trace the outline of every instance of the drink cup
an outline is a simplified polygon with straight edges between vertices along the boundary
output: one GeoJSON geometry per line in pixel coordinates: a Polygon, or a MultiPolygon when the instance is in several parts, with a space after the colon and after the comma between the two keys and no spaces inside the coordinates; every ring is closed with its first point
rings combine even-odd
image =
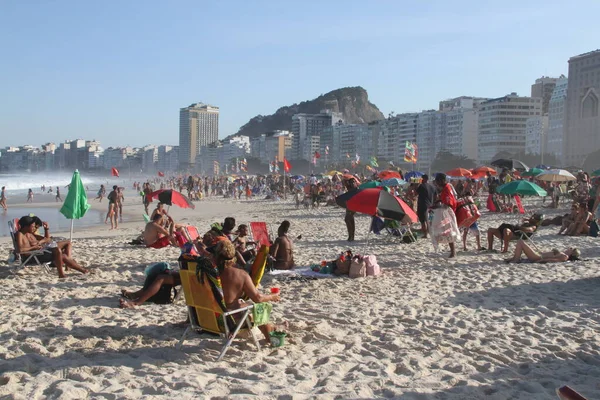
{"type": "Polygon", "coordinates": [[[270,289],[272,294],[276,294],[280,293],[280,289],[276,287],[273,287],[270,289]]]}

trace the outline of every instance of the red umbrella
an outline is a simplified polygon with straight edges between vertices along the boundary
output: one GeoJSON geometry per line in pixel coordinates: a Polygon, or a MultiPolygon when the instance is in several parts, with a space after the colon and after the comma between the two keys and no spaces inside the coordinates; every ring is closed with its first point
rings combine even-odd
{"type": "Polygon", "coordinates": [[[176,205],[182,208],[195,208],[194,204],[185,196],[179,192],[172,190],[168,190],[162,189],[151,193],[148,196],[149,200],[157,199],[161,202],[170,206],[172,205],[176,205]]]}
{"type": "Polygon", "coordinates": [[[390,170],[385,170],[378,173],[378,177],[382,180],[385,180],[393,178],[403,179],[403,178],[399,172],[390,170]]]}
{"type": "Polygon", "coordinates": [[[462,168],[456,168],[446,172],[446,176],[447,175],[451,177],[471,177],[473,174],[469,170],[462,168]]]}
{"type": "Polygon", "coordinates": [[[412,222],[417,222],[418,218],[414,211],[403,201],[399,198],[389,193],[381,188],[368,188],[366,189],[359,189],[348,192],[341,195],[336,198],[336,203],[342,207],[349,210],[365,214],[399,221],[408,220],[412,222]]]}

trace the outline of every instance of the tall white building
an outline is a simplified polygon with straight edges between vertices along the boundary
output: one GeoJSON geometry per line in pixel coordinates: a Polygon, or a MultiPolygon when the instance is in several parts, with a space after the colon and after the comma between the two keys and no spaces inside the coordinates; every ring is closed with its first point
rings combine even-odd
{"type": "Polygon", "coordinates": [[[600,49],[591,52],[569,58],[569,64],[568,83],[566,104],[564,160],[567,165],[581,166],[589,154],[600,149],[600,49]]]}
{"type": "Polygon", "coordinates": [[[179,135],[179,162],[182,169],[187,169],[193,167],[201,147],[205,146],[218,140],[219,124],[219,108],[211,105],[200,103],[196,103],[184,108],[180,108],[179,135]]]}
{"type": "Polygon", "coordinates": [[[226,141],[222,141],[222,146],[218,150],[217,161],[222,164],[227,164],[233,162],[231,160],[247,158],[250,154],[250,138],[247,136],[235,136],[226,141]]]}
{"type": "Polygon", "coordinates": [[[324,128],[320,138],[320,145],[321,163],[335,163],[346,162],[350,160],[355,160],[357,153],[364,162],[371,158],[378,155],[378,146],[379,132],[371,126],[366,124],[352,124],[346,125],[338,124],[330,127],[324,128]]]}
{"type": "Polygon", "coordinates": [[[568,80],[563,74],[557,81],[553,92],[549,102],[548,111],[548,127],[545,153],[553,154],[562,162],[564,162],[563,155],[564,157],[563,151],[565,132],[565,128],[564,124],[565,120],[565,108],[568,84],[568,80]]]}
{"type": "Polygon", "coordinates": [[[292,118],[292,132],[293,136],[292,143],[292,159],[301,159],[311,161],[315,152],[320,150],[320,140],[319,138],[323,128],[344,122],[341,114],[327,110],[317,114],[295,114],[292,118]]]}
{"type": "Polygon", "coordinates": [[[267,164],[274,161],[279,154],[279,150],[280,146],[283,146],[283,150],[284,156],[288,159],[292,159],[292,149],[293,135],[290,131],[284,130],[275,130],[275,131],[262,134],[257,137],[251,139],[251,156],[259,159],[262,164],[267,164]]]}
{"type": "Polygon", "coordinates": [[[526,124],[526,145],[525,152],[531,154],[540,155],[546,152],[547,144],[548,116],[544,115],[539,116],[534,116],[527,119],[526,124]]]}
{"type": "Polygon", "coordinates": [[[178,146],[162,145],[158,147],[158,155],[156,167],[158,171],[163,172],[163,173],[168,171],[171,172],[178,170],[178,146]]]}
{"type": "Polygon", "coordinates": [[[145,173],[151,173],[156,172],[158,159],[158,146],[152,145],[147,145],[142,150],[142,168],[145,173]]]}
{"type": "Polygon", "coordinates": [[[416,142],[417,123],[418,113],[406,113],[396,115],[387,119],[377,122],[377,127],[375,127],[379,134],[378,141],[379,156],[388,161],[392,161],[396,164],[400,164],[404,163],[405,145],[406,141],[412,142],[416,142]]]}
{"type": "Polygon", "coordinates": [[[498,152],[518,153],[525,151],[526,143],[526,122],[528,118],[542,115],[542,98],[520,97],[515,92],[511,94],[500,98],[489,100],[480,104],[479,110],[478,159],[480,163],[490,163],[498,152]]]}

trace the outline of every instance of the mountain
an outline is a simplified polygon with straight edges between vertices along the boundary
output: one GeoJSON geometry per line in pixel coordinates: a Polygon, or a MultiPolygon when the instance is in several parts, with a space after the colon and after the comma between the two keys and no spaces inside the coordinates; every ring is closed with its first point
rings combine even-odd
{"type": "Polygon", "coordinates": [[[336,112],[342,113],[346,124],[352,124],[367,123],[385,118],[377,106],[369,102],[367,90],[359,86],[357,87],[348,87],[335,90],[320,96],[315,99],[279,108],[274,114],[265,116],[259,115],[251,119],[244,125],[239,130],[235,135],[245,135],[251,137],[256,137],[264,133],[276,130],[287,130],[291,131],[292,125],[292,115],[299,113],[303,113],[316,114],[326,109],[336,112]]]}

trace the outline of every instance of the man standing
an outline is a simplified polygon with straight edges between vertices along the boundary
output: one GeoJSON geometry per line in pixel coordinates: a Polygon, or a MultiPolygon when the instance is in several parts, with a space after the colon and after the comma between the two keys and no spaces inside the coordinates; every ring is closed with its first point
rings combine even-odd
{"type": "Polygon", "coordinates": [[[426,174],[422,176],[422,182],[417,189],[418,198],[417,203],[417,215],[421,224],[421,228],[423,233],[423,238],[427,238],[429,232],[429,228],[428,213],[429,208],[433,206],[435,198],[437,195],[437,189],[433,185],[428,182],[429,176],[426,174]]]}
{"type": "MultiPolygon", "coordinates": [[[[344,220],[347,228],[348,234],[348,241],[351,242],[355,240],[355,220],[354,218],[355,212],[350,210],[346,209],[345,218],[344,220]]],[[[356,179],[351,178],[351,179],[344,179],[344,185],[348,193],[357,189],[357,184],[356,179]]]]}

